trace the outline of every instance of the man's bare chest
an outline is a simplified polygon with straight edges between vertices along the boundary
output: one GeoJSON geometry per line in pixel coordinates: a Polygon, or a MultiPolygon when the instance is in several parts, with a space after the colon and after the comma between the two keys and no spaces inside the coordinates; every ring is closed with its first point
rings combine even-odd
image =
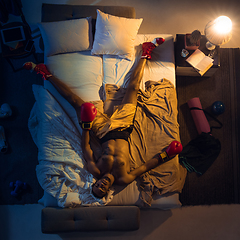
{"type": "Polygon", "coordinates": [[[129,150],[128,143],[124,140],[113,140],[109,141],[109,144],[105,144],[102,155],[99,162],[98,161],[98,166],[101,172],[106,173],[111,173],[117,178],[130,171],[129,156],[129,150]]]}

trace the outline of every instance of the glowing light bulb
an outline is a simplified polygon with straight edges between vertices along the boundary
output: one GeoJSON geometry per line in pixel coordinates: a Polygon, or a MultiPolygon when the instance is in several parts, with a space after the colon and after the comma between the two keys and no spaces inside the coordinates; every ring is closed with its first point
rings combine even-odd
{"type": "Polygon", "coordinates": [[[214,49],[216,45],[220,46],[226,43],[231,40],[232,34],[232,21],[226,16],[221,16],[216,19],[208,23],[205,28],[205,35],[208,41],[207,41],[206,45],[207,49],[212,50],[214,49]]]}
{"type": "Polygon", "coordinates": [[[224,34],[229,33],[232,29],[232,21],[226,16],[221,16],[217,18],[214,22],[215,22],[214,26],[216,31],[220,34],[224,34]]]}

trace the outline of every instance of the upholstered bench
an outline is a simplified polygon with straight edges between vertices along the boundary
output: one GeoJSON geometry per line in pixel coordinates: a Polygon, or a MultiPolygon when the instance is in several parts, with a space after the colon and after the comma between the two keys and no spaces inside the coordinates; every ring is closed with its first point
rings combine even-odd
{"type": "Polygon", "coordinates": [[[42,218],[41,227],[43,233],[58,233],[63,232],[86,231],[104,231],[108,230],[113,231],[122,231],[138,230],[140,223],[140,209],[135,206],[104,206],[100,207],[82,207],[70,209],[64,209],[47,207],[42,210],[42,218]]]}

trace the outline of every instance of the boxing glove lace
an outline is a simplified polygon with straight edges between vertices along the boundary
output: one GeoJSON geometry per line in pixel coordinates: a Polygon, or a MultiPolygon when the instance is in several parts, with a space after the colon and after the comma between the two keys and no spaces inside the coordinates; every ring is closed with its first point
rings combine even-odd
{"type": "Polygon", "coordinates": [[[97,110],[93,104],[88,102],[86,102],[81,105],[81,119],[80,124],[83,129],[87,130],[91,130],[92,126],[92,122],[94,119],[97,113],[97,110]]]}

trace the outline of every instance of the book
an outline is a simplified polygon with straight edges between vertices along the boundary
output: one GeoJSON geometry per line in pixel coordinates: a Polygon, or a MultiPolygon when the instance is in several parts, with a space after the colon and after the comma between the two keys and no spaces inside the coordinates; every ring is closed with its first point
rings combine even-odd
{"type": "Polygon", "coordinates": [[[198,49],[194,51],[194,53],[189,56],[186,60],[189,64],[193,66],[196,71],[202,76],[212,67],[213,63],[214,60],[211,58],[205,55],[201,50],[198,49]]]}

